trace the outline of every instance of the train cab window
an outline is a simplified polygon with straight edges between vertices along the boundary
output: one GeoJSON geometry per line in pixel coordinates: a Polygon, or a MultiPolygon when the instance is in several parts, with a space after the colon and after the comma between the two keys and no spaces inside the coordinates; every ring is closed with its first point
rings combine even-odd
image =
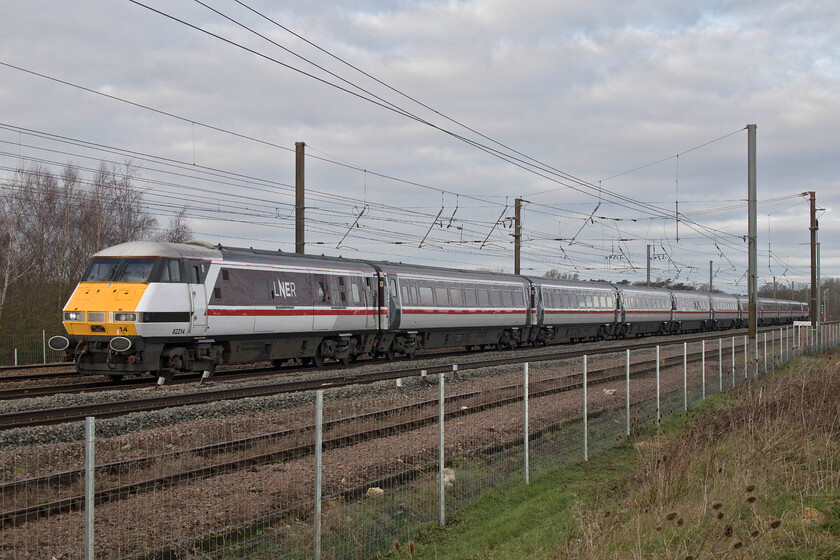
{"type": "Polygon", "coordinates": [[[464,302],[463,299],[463,290],[460,288],[450,288],[450,300],[452,305],[456,307],[463,307],[464,302]]]}
{"type": "Polygon", "coordinates": [[[161,270],[161,282],[181,282],[181,270],[179,261],[175,260],[166,260],[161,270]]]}
{"type": "Polygon", "coordinates": [[[141,282],[148,282],[154,265],[154,261],[145,259],[129,259],[126,263],[121,279],[124,282],[132,282],[136,283],[141,282]]]}
{"type": "Polygon", "coordinates": [[[92,260],[82,280],[86,282],[107,282],[115,280],[117,268],[121,259],[110,259],[98,258],[92,260]]]}
{"type": "Polygon", "coordinates": [[[465,305],[468,307],[476,307],[477,303],[477,294],[475,289],[467,288],[469,289],[465,289],[465,305]]]}

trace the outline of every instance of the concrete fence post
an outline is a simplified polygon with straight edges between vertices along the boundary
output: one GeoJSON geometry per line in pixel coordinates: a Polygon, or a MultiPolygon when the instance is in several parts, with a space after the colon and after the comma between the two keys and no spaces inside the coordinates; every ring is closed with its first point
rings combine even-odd
{"type": "Polygon", "coordinates": [[[85,422],[85,532],[85,560],[94,560],[94,519],[95,497],[95,417],[86,417],[85,422]]]}
{"type": "Polygon", "coordinates": [[[524,411],[524,482],[527,486],[529,483],[529,399],[529,365],[526,361],[523,368],[523,389],[524,411]]]}
{"type": "Polygon", "coordinates": [[[444,438],[444,423],[445,411],[444,404],[445,400],[444,379],[444,375],[442,372],[439,376],[439,474],[439,526],[444,527],[446,523],[445,506],[445,497],[444,474],[445,463],[444,438]]]}
{"type": "Polygon", "coordinates": [[[660,425],[660,418],[661,414],[660,405],[660,347],[658,344],[656,347],[656,426],[659,427],[660,425]]]}
{"type": "Polygon", "coordinates": [[[316,390],[316,397],[315,424],[315,445],[314,502],[314,556],[315,560],[321,560],[322,517],[321,513],[322,497],[322,471],[323,429],[323,408],[324,390],[316,390]]]}
{"type": "Polygon", "coordinates": [[[584,452],[584,460],[588,462],[588,402],[587,400],[588,396],[587,392],[588,378],[588,356],[584,354],[583,359],[583,420],[584,452]]]}
{"type": "Polygon", "coordinates": [[[630,350],[626,348],[626,435],[630,437],[630,432],[631,428],[630,423],[630,350]]]}

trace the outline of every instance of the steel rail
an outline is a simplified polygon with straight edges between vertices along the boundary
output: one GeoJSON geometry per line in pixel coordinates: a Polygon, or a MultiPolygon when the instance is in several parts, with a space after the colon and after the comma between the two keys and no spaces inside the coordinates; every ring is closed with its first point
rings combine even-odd
{"type": "MultiPolygon", "coordinates": [[[[316,379],[267,384],[258,386],[210,389],[194,393],[150,397],[117,402],[102,403],[0,414],[0,430],[6,429],[80,421],[89,416],[100,418],[111,418],[135,412],[146,412],[181,406],[204,404],[217,401],[269,396],[318,389],[333,388],[420,376],[422,371],[432,374],[451,371],[451,364],[438,366],[414,367],[375,373],[365,373],[349,371],[342,377],[321,377],[316,379]]],[[[532,352],[527,355],[459,362],[458,370],[467,370],[517,364],[527,361],[532,362],[548,361],[621,352],[628,348],[633,350],[648,349],[663,345],[658,341],[648,341],[634,344],[625,344],[612,348],[576,348],[558,352],[554,350],[537,354],[532,352]]],[[[669,338],[670,343],[679,341],[669,338]]],[[[741,351],[736,344],[736,353],[741,351]]]]}
{"type": "MultiPolygon", "coordinates": [[[[95,494],[96,504],[112,501],[151,490],[174,486],[179,483],[277,462],[287,461],[314,453],[313,443],[306,443],[258,455],[233,460],[102,490],[95,494]]],[[[188,454],[206,456],[224,453],[291,436],[301,436],[314,431],[314,426],[309,425],[195,448],[101,465],[95,470],[110,474],[119,473],[126,469],[188,454]]],[[[489,394],[492,400],[448,411],[445,419],[453,419],[522,401],[522,384],[514,384],[480,391],[474,391],[450,396],[445,400],[450,404],[489,394]],[[493,397],[501,393],[514,393],[505,397],[493,397]]],[[[436,413],[393,423],[324,440],[324,449],[332,449],[418,429],[439,422],[436,413]]],[[[27,521],[80,509],[84,503],[84,496],[80,495],[0,513],[0,527],[13,526],[27,521]]],[[[430,399],[394,408],[334,420],[324,424],[324,431],[343,425],[386,418],[437,406],[437,399],[430,399]]],[[[573,373],[534,382],[529,394],[533,399],[583,388],[582,373],[573,373]]],[[[84,475],[80,469],[1,484],[0,493],[24,493],[26,488],[60,483],[84,475]]],[[[626,374],[625,365],[612,366],[591,372],[588,385],[596,385],[624,379],[626,374]]],[[[650,374],[655,370],[655,359],[635,363],[631,368],[631,375],[636,378],[650,374]]],[[[664,358],[664,367],[676,367],[682,363],[682,355],[664,358]]],[[[692,362],[699,361],[700,351],[692,355],[692,362]]],[[[715,353],[708,350],[707,355],[711,356],[715,353]]]]}

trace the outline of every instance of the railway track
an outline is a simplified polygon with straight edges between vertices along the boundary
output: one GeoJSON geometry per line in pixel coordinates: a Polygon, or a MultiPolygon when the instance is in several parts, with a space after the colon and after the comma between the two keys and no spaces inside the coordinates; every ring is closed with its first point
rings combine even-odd
{"type": "MultiPolygon", "coordinates": [[[[14,387],[0,390],[0,401],[44,397],[60,394],[79,394],[100,391],[110,391],[138,387],[153,387],[157,381],[151,377],[136,377],[125,379],[117,383],[110,381],[91,381],[86,377],[79,377],[73,372],[54,372],[6,377],[0,376],[0,383],[22,381],[60,379],[73,376],[82,382],[53,385],[14,387]]],[[[274,367],[253,367],[251,368],[227,369],[217,370],[213,379],[242,380],[269,374],[278,374],[278,369],[274,367]]],[[[460,351],[452,351],[443,353],[431,353],[420,358],[460,358],[466,356],[474,356],[476,352],[460,351]]],[[[674,337],[668,337],[666,341],[676,343],[684,340],[690,342],[702,339],[708,340],[718,338],[704,333],[674,337]]],[[[193,374],[182,374],[169,381],[168,385],[179,385],[193,383],[201,378],[199,373],[193,374]]],[[[352,371],[364,367],[373,362],[366,362],[349,366],[343,366],[336,363],[327,365],[326,370],[340,373],[348,370],[352,371]]],[[[294,375],[313,371],[310,368],[292,365],[283,367],[280,371],[284,374],[294,375]]],[[[649,346],[651,339],[641,339],[647,342],[631,341],[623,341],[630,349],[649,346]]],[[[568,347],[567,342],[552,346],[568,347]]],[[[617,341],[607,341],[600,344],[615,344],[617,341]]],[[[739,331],[731,331],[737,336],[742,336],[739,331]]],[[[66,364],[54,364],[55,367],[62,366],[67,367],[66,364]]],[[[601,351],[588,351],[593,354],[601,351]]],[[[4,426],[0,422],[0,430],[4,426]]]]}
{"type": "MultiPolygon", "coordinates": [[[[309,425],[205,446],[136,458],[97,466],[96,471],[105,481],[110,474],[122,480],[130,471],[185,456],[213,457],[255,448],[262,444],[275,446],[270,452],[250,455],[166,475],[139,480],[98,491],[95,498],[97,504],[112,501],[194,480],[264,465],[297,459],[314,453],[314,425],[309,425]]],[[[323,445],[326,450],[360,443],[371,439],[399,434],[436,424],[438,420],[438,399],[429,399],[402,406],[335,420],[324,424],[324,434],[340,431],[342,435],[324,438],[323,445]],[[375,423],[373,428],[355,429],[356,425],[366,425],[375,423]]],[[[472,391],[446,397],[449,410],[445,416],[450,420],[523,401],[523,387],[520,383],[481,391],[472,391]]],[[[84,504],[84,495],[75,495],[49,502],[26,506],[0,513],[0,527],[14,526],[21,523],[82,508],[84,504]]],[[[1,484],[0,494],[13,496],[53,494],[43,490],[80,482],[85,471],[77,469],[1,484]]],[[[537,398],[581,389],[583,385],[582,373],[573,373],[545,379],[532,383],[529,388],[529,398],[537,398]]],[[[626,371],[623,365],[590,371],[587,386],[595,386],[625,379],[626,371]]],[[[656,369],[656,359],[632,363],[630,375],[634,378],[651,375],[656,369]]],[[[683,356],[673,356],[662,360],[661,367],[666,368],[682,365],[683,356]]],[[[699,361],[701,352],[689,355],[690,361],[699,361]]],[[[715,359],[715,352],[707,351],[707,357],[715,359]]]]}
{"type": "MultiPolygon", "coordinates": [[[[86,417],[109,418],[136,412],[148,412],[172,407],[194,405],[225,400],[267,396],[325,388],[336,388],[419,376],[423,370],[430,374],[450,372],[452,365],[422,367],[414,367],[374,373],[362,373],[359,368],[336,368],[342,376],[333,374],[306,380],[272,383],[255,386],[209,389],[193,393],[170,395],[160,395],[117,402],[91,404],[0,414],[0,430],[6,429],[80,421],[86,417]]],[[[581,348],[577,346],[559,351],[551,348],[530,352],[525,358],[521,355],[465,361],[458,364],[458,368],[464,370],[515,364],[525,361],[534,362],[557,360],[580,357],[584,355],[600,355],[620,352],[626,349],[636,350],[649,349],[661,345],[661,341],[644,339],[639,341],[626,341],[618,347],[581,348]]],[[[668,343],[695,342],[703,338],[695,335],[682,338],[668,337],[668,343]]],[[[736,353],[743,353],[743,346],[736,344],[736,353]]],[[[262,372],[270,372],[272,368],[265,368],[262,372]]]]}
{"type": "MultiPolygon", "coordinates": [[[[116,402],[80,405],[0,414],[0,430],[15,428],[80,421],[89,416],[100,418],[111,418],[134,412],[148,412],[172,407],[202,404],[224,400],[270,396],[316,389],[346,387],[351,385],[371,383],[419,376],[424,371],[430,374],[450,372],[452,365],[414,367],[374,373],[362,373],[359,366],[336,367],[334,371],[339,373],[306,380],[264,384],[256,386],[209,389],[194,393],[171,395],[160,395],[116,402]]],[[[516,364],[526,361],[536,362],[574,358],[586,355],[600,355],[620,352],[626,349],[637,350],[654,348],[663,342],[655,340],[643,339],[623,342],[619,347],[568,346],[559,352],[551,347],[529,352],[527,356],[515,356],[463,361],[457,365],[459,369],[465,370],[516,364]]],[[[711,337],[694,335],[667,338],[669,345],[685,342],[694,342],[711,337]]],[[[274,372],[273,368],[257,368],[246,372],[253,374],[274,372]]],[[[113,383],[93,384],[99,390],[113,388],[113,383]]],[[[736,343],[739,336],[735,334],[736,342],[735,349],[738,354],[743,355],[743,346],[736,343]]]]}

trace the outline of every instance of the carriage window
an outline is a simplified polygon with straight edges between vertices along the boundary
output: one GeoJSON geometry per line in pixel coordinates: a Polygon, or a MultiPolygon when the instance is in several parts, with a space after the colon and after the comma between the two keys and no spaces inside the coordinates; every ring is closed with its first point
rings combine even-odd
{"type": "Polygon", "coordinates": [[[492,307],[500,307],[502,302],[501,292],[497,290],[490,290],[490,302],[492,307]]]}
{"type": "Polygon", "coordinates": [[[317,300],[315,301],[323,302],[327,301],[327,294],[325,284],[322,280],[317,283],[317,300]]]}
{"type": "Polygon", "coordinates": [[[351,284],[351,288],[353,300],[354,304],[358,304],[361,303],[361,297],[359,287],[355,282],[351,284]]]}
{"type": "Polygon", "coordinates": [[[462,307],[464,302],[463,301],[463,290],[459,288],[451,288],[450,291],[450,298],[452,305],[458,307],[462,307]]]}
{"type": "Polygon", "coordinates": [[[420,302],[424,305],[434,305],[434,298],[433,291],[431,287],[420,287],[419,290],[420,302]]]}
{"type": "Polygon", "coordinates": [[[408,287],[404,284],[402,285],[401,286],[401,293],[403,305],[409,303],[409,291],[408,287]]]}
{"type": "Polygon", "coordinates": [[[475,289],[465,289],[465,303],[467,307],[476,307],[477,303],[477,295],[475,289]]]}
{"type": "Polygon", "coordinates": [[[524,294],[519,289],[513,293],[513,302],[515,306],[519,307],[523,307],[525,304],[524,294]]]}
{"type": "Polygon", "coordinates": [[[412,305],[416,305],[419,304],[420,300],[419,299],[418,290],[416,286],[410,286],[410,301],[412,305]]]}
{"type": "Polygon", "coordinates": [[[568,294],[562,294],[561,299],[561,304],[563,308],[569,308],[570,306],[570,299],[568,294]]]}
{"type": "Polygon", "coordinates": [[[449,304],[448,292],[447,288],[435,288],[435,293],[436,301],[438,306],[448,306],[449,304]]]}
{"type": "Polygon", "coordinates": [[[490,307],[490,295],[488,290],[478,290],[478,302],[480,307],[490,307]]]}
{"type": "Polygon", "coordinates": [[[512,307],[513,305],[512,293],[508,291],[504,291],[501,293],[502,297],[502,305],[505,307],[512,307]]]}

